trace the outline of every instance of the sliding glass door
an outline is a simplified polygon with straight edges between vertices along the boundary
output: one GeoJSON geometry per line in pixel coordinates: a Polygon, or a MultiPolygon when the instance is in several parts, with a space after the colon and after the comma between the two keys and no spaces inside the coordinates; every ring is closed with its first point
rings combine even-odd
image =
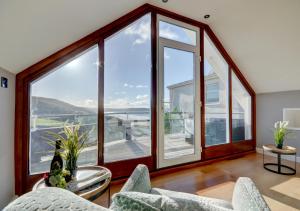
{"type": "Polygon", "coordinates": [[[159,30],[159,54],[158,58],[159,62],[158,79],[159,83],[158,96],[158,130],[159,134],[158,141],[158,168],[199,160],[200,160],[200,105],[200,94],[199,53],[199,41],[198,37],[199,33],[197,29],[185,24],[159,16],[158,20],[159,30]]]}

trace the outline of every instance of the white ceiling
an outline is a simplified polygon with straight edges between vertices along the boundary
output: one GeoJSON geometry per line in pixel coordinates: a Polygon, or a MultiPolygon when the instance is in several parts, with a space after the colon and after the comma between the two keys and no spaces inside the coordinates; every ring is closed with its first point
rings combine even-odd
{"type": "Polygon", "coordinates": [[[63,0],[0,0],[0,67],[12,72],[17,73],[66,46],[105,25],[141,5],[147,2],[162,7],[180,14],[209,24],[240,69],[257,93],[261,93],[292,90],[300,90],[300,0],[294,0],[184,0],[170,0],[166,5],[157,0],[63,0]],[[207,20],[202,19],[205,14],[210,14],[211,18],[207,20]]]}

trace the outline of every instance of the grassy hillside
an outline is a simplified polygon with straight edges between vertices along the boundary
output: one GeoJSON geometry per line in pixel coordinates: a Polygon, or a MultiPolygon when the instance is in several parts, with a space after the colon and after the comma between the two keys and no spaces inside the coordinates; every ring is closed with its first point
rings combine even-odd
{"type": "Polygon", "coordinates": [[[59,115],[66,114],[79,114],[83,115],[92,114],[96,114],[96,111],[90,108],[78,107],[62,101],[50,98],[38,97],[32,97],[31,104],[32,111],[34,115],[54,115],[61,114],[59,115]]]}

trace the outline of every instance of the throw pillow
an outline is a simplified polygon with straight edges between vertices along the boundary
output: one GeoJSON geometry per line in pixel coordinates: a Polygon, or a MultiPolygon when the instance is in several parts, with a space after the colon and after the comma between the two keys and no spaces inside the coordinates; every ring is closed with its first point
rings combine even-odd
{"type": "Polygon", "coordinates": [[[113,200],[116,206],[116,211],[120,211],[135,210],[133,211],[142,210],[146,210],[153,211],[151,210],[172,211],[188,211],[192,210],[207,211],[227,211],[232,210],[219,206],[215,205],[206,201],[196,200],[196,198],[189,199],[189,198],[170,197],[162,195],[149,194],[136,192],[121,192],[116,194],[113,198],[113,200]]]}

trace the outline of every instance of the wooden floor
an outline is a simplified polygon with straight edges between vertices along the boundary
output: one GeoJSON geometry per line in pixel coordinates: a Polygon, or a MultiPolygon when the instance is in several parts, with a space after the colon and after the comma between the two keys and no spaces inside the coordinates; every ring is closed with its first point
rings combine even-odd
{"type": "MultiPolygon", "coordinates": [[[[250,177],[256,184],[259,190],[261,191],[272,210],[282,210],[286,211],[293,210],[300,210],[300,164],[297,164],[298,172],[295,176],[289,176],[279,175],[268,171],[263,168],[262,158],[262,154],[253,153],[238,159],[221,161],[208,165],[184,170],[169,174],[158,176],[151,179],[152,183],[152,186],[171,190],[191,193],[195,194],[223,199],[230,201],[234,185],[238,177],[250,177]]],[[[94,202],[103,206],[107,206],[107,195],[105,195],[94,201],[94,202]]],[[[122,184],[111,186],[111,194],[119,191],[122,186],[122,184]]],[[[273,157],[266,156],[266,161],[275,161],[277,160],[273,157]]],[[[286,161],[287,164],[292,165],[294,164],[292,162],[286,161]]]]}

